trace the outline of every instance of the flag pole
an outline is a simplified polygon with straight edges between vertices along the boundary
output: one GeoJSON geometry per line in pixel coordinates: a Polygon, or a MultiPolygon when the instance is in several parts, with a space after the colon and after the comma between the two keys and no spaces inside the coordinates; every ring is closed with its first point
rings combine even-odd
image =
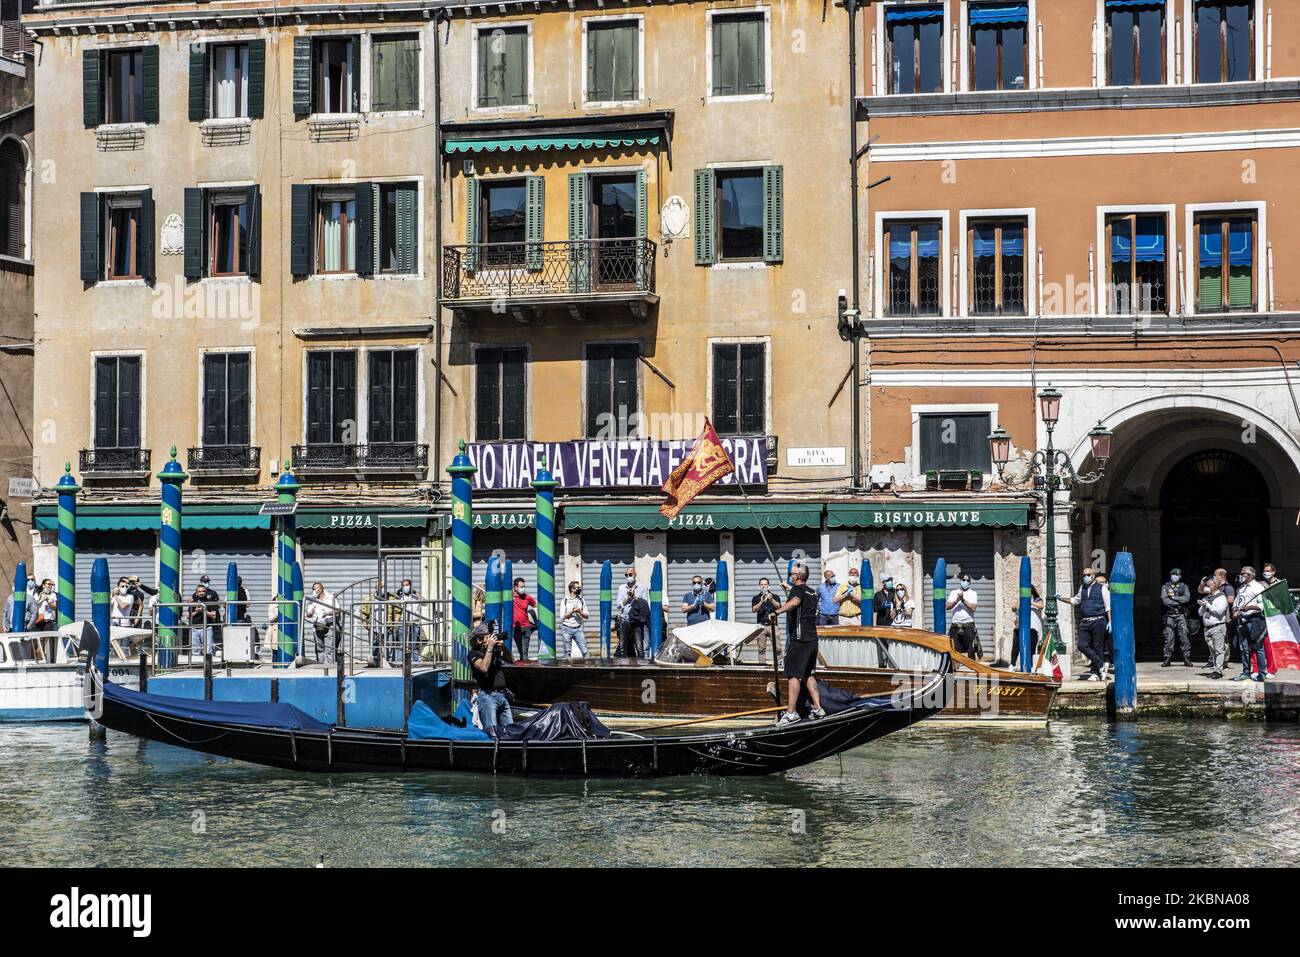
{"type": "Polygon", "coordinates": [[[788,594],[789,584],[782,578],[780,570],[764,531],[763,526],[753,509],[746,489],[743,483],[739,480],[738,473],[732,473],[737,474],[736,485],[740,490],[746,506],[754,520],[767,554],[778,579],[788,594]]]}

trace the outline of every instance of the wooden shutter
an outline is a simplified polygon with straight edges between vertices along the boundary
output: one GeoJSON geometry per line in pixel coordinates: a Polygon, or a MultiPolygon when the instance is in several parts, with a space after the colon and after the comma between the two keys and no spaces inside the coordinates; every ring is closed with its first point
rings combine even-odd
{"type": "Polygon", "coordinates": [[[307,356],[307,444],[323,444],[331,441],[331,385],[333,352],[310,352],[307,356]]]}
{"type": "Polygon", "coordinates": [[[708,168],[695,170],[694,197],[695,212],[694,235],[695,265],[713,265],[717,261],[714,215],[716,196],[716,182],[714,171],[708,168]]]}
{"type": "Polygon", "coordinates": [[[528,101],[528,33],[526,29],[520,28],[507,34],[503,48],[505,56],[503,73],[504,77],[504,102],[510,105],[525,105],[528,101]]]}
{"type": "Polygon", "coordinates": [[[541,270],[543,266],[544,252],[543,242],[544,236],[544,177],[535,175],[525,176],[526,194],[525,225],[525,267],[530,270],[541,270]]]}
{"type": "Polygon", "coordinates": [[[758,15],[740,19],[736,22],[737,32],[737,69],[736,92],[740,94],[754,95],[766,93],[765,62],[765,44],[764,40],[765,22],[763,15],[758,15]]]}
{"type": "Polygon", "coordinates": [[[138,272],[147,283],[153,283],[156,277],[155,262],[155,206],[151,188],[141,191],[140,220],[138,250],[139,263],[138,272]]]}
{"type": "Polygon", "coordinates": [[[379,248],[375,240],[375,232],[378,218],[375,214],[377,189],[374,183],[362,182],[355,185],[355,197],[356,225],[355,232],[355,273],[360,276],[372,276],[376,270],[376,258],[379,248]]]}
{"type": "Polygon", "coordinates": [[[501,416],[502,389],[501,376],[501,366],[502,350],[482,348],[475,351],[475,437],[477,441],[493,441],[502,439],[501,416]]]}
{"type": "Polygon", "coordinates": [[[209,105],[208,96],[209,58],[207,45],[199,43],[191,43],[189,51],[188,94],[188,117],[191,122],[201,122],[207,118],[209,105]]]}
{"type": "Polygon", "coordinates": [[[721,435],[738,433],[738,398],[739,386],[738,345],[731,343],[724,343],[713,346],[713,381],[712,424],[721,435]]]}
{"type": "Polygon", "coordinates": [[[119,356],[118,361],[117,384],[117,437],[116,446],[120,448],[139,448],[141,443],[140,427],[141,415],[140,365],[141,361],[140,356],[119,356]]]}
{"type": "Polygon", "coordinates": [[[754,435],[764,433],[766,426],[766,378],[765,345],[761,343],[742,343],[739,348],[738,391],[738,431],[742,434],[754,435]]]}
{"type": "Polygon", "coordinates": [[[333,421],[332,442],[346,442],[350,423],[353,434],[348,444],[357,444],[359,437],[356,433],[357,408],[356,399],[356,352],[333,352],[333,398],[332,407],[333,421]]]}
{"type": "Polygon", "coordinates": [[[643,290],[647,288],[646,269],[647,265],[647,245],[646,240],[648,228],[648,203],[645,169],[639,169],[636,175],[636,233],[637,239],[635,245],[637,288],[643,290]]]}
{"type": "Polygon", "coordinates": [[[159,123],[159,48],[156,44],[142,48],[142,82],[143,122],[154,124],[159,123]]]}
{"type": "Polygon", "coordinates": [[[734,18],[726,17],[714,18],[712,25],[712,96],[731,96],[737,94],[738,46],[738,23],[734,18]]]}
{"type": "Polygon", "coordinates": [[[627,101],[639,99],[639,26],[635,20],[621,25],[610,31],[613,44],[613,66],[612,79],[614,100],[627,101]]]}
{"type": "Polygon", "coordinates": [[[466,186],[467,205],[466,216],[466,244],[464,270],[468,273],[474,273],[478,270],[479,250],[479,220],[480,192],[478,179],[471,177],[466,177],[466,186]]]}
{"type": "Polygon", "coordinates": [[[390,350],[370,351],[368,358],[368,428],[367,441],[373,443],[388,443],[394,441],[394,352],[390,350]]]}
{"type": "Polygon", "coordinates": [[[590,346],[588,350],[587,367],[587,409],[586,438],[598,438],[601,428],[607,423],[601,416],[610,412],[612,393],[612,373],[613,359],[611,346],[590,346]]]}
{"type": "Polygon", "coordinates": [[[416,186],[401,186],[396,188],[396,229],[397,245],[395,266],[398,272],[405,274],[413,274],[418,272],[419,234],[419,213],[418,190],[416,186]]]}
{"type": "Polygon", "coordinates": [[[94,442],[95,448],[111,448],[116,446],[117,432],[117,357],[98,357],[95,361],[95,408],[94,412],[95,428],[94,442]]]}
{"type": "Polygon", "coordinates": [[[104,113],[103,82],[103,51],[96,49],[83,50],[83,123],[86,128],[93,128],[103,123],[104,113]]]}
{"type": "Polygon", "coordinates": [[[228,444],[228,424],[227,407],[228,385],[228,356],[224,354],[209,354],[204,356],[203,371],[203,446],[223,446],[228,444]]]}
{"type": "Polygon", "coordinates": [[[607,28],[600,28],[594,24],[588,26],[587,39],[587,100],[593,102],[604,102],[612,99],[612,85],[608,80],[612,75],[607,67],[608,49],[612,32],[607,28]]]}
{"type": "Polygon", "coordinates": [[[91,192],[82,192],[80,196],[80,274],[83,282],[92,284],[98,282],[102,273],[102,206],[98,194],[91,192]]]}
{"type": "Polygon", "coordinates": [[[627,426],[630,435],[631,428],[628,424],[638,410],[637,389],[637,369],[639,349],[636,345],[620,345],[614,347],[613,368],[613,404],[611,410],[614,416],[614,421],[620,429],[627,426]]]}
{"type": "Polygon", "coordinates": [[[206,239],[208,233],[207,212],[204,190],[200,188],[185,188],[184,193],[184,239],[183,272],[186,279],[200,279],[206,271],[205,253],[206,239]]]}
{"type": "Polygon", "coordinates": [[[313,41],[311,37],[297,35],[294,39],[293,56],[293,111],[296,117],[305,117],[312,113],[312,87],[313,41]]]}
{"type": "Polygon", "coordinates": [[[247,446],[251,444],[250,429],[250,400],[251,356],[247,353],[232,353],[227,356],[227,379],[226,413],[227,443],[233,446],[247,446]]]}
{"type": "Polygon", "coordinates": [[[248,79],[247,84],[248,114],[251,119],[261,119],[264,114],[265,88],[265,60],[266,56],[264,39],[253,39],[248,42],[248,79]]]}
{"type": "Polygon", "coordinates": [[[526,436],[526,351],[521,348],[503,349],[501,355],[500,405],[501,411],[501,440],[524,440],[526,436]]]}
{"type": "Polygon", "coordinates": [[[502,75],[493,48],[492,30],[481,29],[477,36],[477,105],[481,108],[490,108],[502,105],[501,94],[502,75]]]}
{"type": "Polygon", "coordinates": [[[312,261],[313,203],[313,186],[295,183],[291,188],[291,275],[296,276],[306,276],[311,274],[312,261]]]}
{"type": "Polygon", "coordinates": [[[246,187],[245,205],[248,219],[247,240],[247,256],[246,271],[250,278],[260,278],[261,266],[261,238],[260,234],[261,212],[261,205],[260,188],[257,185],[246,187]]]}
{"type": "Polygon", "coordinates": [[[569,203],[568,207],[570,286],[573,292],[586,292],[590,290],[591,282],[590,212],[590,179],[587,173],[570,173],[568,181],[569,203]]]}
{"type": "Polygon", "coordinates": [[[418,411],[418,368],[419,352],[415,350],[400,350],[392,353],[392,372],[393,386],[392,441],[402,443],[415,442],[418,434],[417,421],[418,411]]]}
{"type": "Polygon", "coordinates": [[[764,261],[768,263],[779,263],[783,261],[783,198],[782,191],[783,168],[779,166],[766,166],[763,170],[764,202],[764,224],[763,253],[764,261]]]}

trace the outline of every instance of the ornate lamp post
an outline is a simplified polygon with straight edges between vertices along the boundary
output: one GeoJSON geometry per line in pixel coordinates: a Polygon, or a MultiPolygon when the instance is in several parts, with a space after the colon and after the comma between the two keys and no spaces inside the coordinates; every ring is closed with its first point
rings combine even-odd
{"type": "MultiPolygon", "coordinates": [[[[1029,465],[1034,487],[1043,489],[1046,532],[1046,569],[1044,622],[1045,636],[1054,644],[1059,642],[1055,542],[1054,513],[1054,497],[1057,489],[1068,491],[1077,484],[1093,484],[1101,479],[1111,452],[1112,433],[1099,422],[1089,433],[1092,457],[1097,463],[1096,470],[1082,475],[1077,473],[1067,453],[1054,447],[1053,436],[1060,412],[1061,393],[1050,386],[1038,392],[1040,416],[1046,428],[1047,436],[1046,448],[1032,452],[1029,465]]],[[[1011,437],[1005,430],[998,426],[988,437],[992,460],[1001,479],[1010,458],[1011,437]]]]}

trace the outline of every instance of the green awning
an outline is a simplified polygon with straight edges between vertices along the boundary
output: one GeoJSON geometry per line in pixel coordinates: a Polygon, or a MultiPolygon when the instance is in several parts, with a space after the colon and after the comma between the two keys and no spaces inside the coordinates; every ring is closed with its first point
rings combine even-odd
{"type": "Polygon", "coordinates": [[[666,519],[655,505],[566,506],[563,511],[565,530],[650,530],[707,529],[728,530],[758,528],[820,528],[822,504],[756,504],[751,508],[742,503],[718,503],[688,506],[673,520],[666,519]]]}
{"type": "Polygon", "coordinates": [[[323,528],[341,530],[355,529],[359,530],[385,528],[423,528],[428,524],[430,517],[425,511],[409,513],[382,510],[366,511],[342,508],[328,511],[298,511],[297,516],[297,528],[323,528]]]}
{"type": "Polygon", "coordinates": [[[444,144],[445,153],[514,152],[557,150],[597,149],[634,146],[645,147],[658,145],[661,135],[657,132],[603,135],[535,136],[518,136],[489,139],[447,139],[444,144]]]}
{"type": "MultiPolygon", "coordinates": [[[[160,526],[160,515],[158,509],[148,511],[126,510],[111,512],[85,513],[78,511],[77,526],[79,532],[131,531],[157,531],[160,526]]],[[[270,529],[270,519],[253,514],[191,513],[182,511],[182,530],[231,530],[270,529]]],[[[54,512],[38,513],[34,522],[37,530],[52,531],[58,529],[57,516],[54,512]]]]}
{"type": "Polygon", "coordinates": [[[1026,527],[1029,523],[1029,503],[998,503],[994,504],[929,502],[925,503],[858,503],[830,504],[827,508],[828,528],[887,528],[967,526],[980,527],[1026,527]]]}

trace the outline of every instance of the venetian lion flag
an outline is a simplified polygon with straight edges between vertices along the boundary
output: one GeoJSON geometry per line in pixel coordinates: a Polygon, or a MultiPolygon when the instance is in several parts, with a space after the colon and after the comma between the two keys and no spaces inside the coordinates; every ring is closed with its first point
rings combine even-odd
{"type": "Polygon", "coordinates": [[[1279,580],[1262,592],[1261,599],[1267,626],[1266,640],[1268,653],[1267,657],[1272,671],[1282,668],[1300,669],[1300,629],[1294,604],[1286,580],[1279,580]]]}
{"type": "Polygon", "coordinates": [[[734,472],[734,467],[711,423],[706,417],[703,430],[686,458],[675,468],[661,487],[667,498],[660,508],[661,513],[670,519],[676,517],[678,513],[698,495],[721,478],[734,472]]]}

